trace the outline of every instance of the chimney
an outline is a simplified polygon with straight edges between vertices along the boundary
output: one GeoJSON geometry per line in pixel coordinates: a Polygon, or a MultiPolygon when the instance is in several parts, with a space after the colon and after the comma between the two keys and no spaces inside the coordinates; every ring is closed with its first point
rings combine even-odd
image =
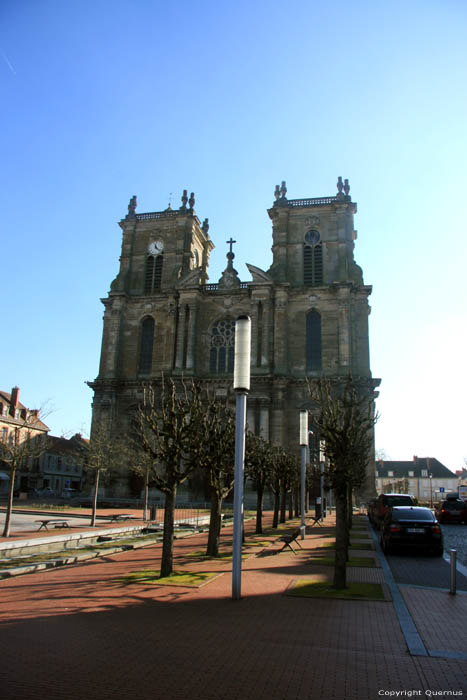
{"type": "Polygon", "coordinates": [[[418,459],[418,456],[413,456],[413,462],[416,463],[418,459]]]}
{"type": "Polygon", "coordinates": [[[19,399],[19,388],[17,387],[13,387],[11,391],[10,402],[10,416],[15,417],[19,399]]]}

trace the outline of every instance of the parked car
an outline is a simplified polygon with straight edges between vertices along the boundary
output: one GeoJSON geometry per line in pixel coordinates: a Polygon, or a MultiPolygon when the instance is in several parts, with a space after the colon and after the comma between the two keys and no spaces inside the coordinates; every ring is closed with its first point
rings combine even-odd
{"type": "Polygon", "coordinates": [[[435,510],[437,518],[440,523],[462,523],[467,524],[467,503],[460,499],[447,499],[438,505],[435,510]]]}
{"type": "Polygon", "coordinates": [[[388,510],[381,525],[380,543],[384,553],[389,554],[397,547],[414,550],[423,549],[433,552],[436,556],[443,556],[443,534],[439,523],[429,508],[413,506],[394,506],[388,510]]]}
{"type": "Polygon", "coordinates": [[[380,528],[382,522],[389,508],[396,506],[414,506],[415,502],[413,496],[406,494],[388,493],[386,494],[380,494],[374,501],[369,503],[369,518],[371,523],[376,529],[380,528]]]}

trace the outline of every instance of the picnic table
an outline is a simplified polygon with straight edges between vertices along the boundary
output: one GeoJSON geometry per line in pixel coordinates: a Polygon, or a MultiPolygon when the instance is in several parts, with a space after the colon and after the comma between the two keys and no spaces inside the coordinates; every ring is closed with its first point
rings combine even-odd
{"type": "Polygon", "coordinates": [[[39,530],[44,529],[48,530],[48,524],[52,524],[53,527],[58,528],[70,528],[68,520],[52,518],[47,519],[39,519],[34,522],[42,523],[38,529],[39,530]]]}
{"type": "Polygon", "coordinates": [[[107,516],[106,515],[106,519],[110,520],[110,522],[119,522],[125,520],[129,520],[134,519],[134,516],[133,516],[129,514],[123,514],[119,513],[117,514],[111,514],[107,516]]]}

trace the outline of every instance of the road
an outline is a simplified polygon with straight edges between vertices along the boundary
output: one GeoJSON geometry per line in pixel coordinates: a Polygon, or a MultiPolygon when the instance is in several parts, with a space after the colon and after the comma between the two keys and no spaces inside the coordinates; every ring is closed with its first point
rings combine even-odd
{"type": "Polygon", "coordinates": [[[402,584],[449,589],[451,584],[451,571],[448,554],[451,548],[457,550],[457,560],[460,565],[457,572],[456,586],[458,591],[467,591],[467,578],[464,574],[467,566],[467,526],[457,525],[442,525],[444,540],[445,558],[435,557],[430,554],[416,554],[412,552],[400,550],[397,554],[391,554],[386,557],[396,582],[402,584]]]}

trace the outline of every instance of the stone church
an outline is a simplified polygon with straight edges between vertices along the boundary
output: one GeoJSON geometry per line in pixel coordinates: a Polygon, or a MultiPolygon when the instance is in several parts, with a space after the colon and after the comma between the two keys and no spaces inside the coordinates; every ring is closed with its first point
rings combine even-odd
{"type": "MultiPolygon", "coordinates": [[[[248,397],[247,421],[249,428],[272,442],[298,452],[299,434],[299,410],[309,399],[306,379],[352,375],[366,380],[370,396],[374,398],[379,381],[370,377],[368,321],[370,286],[364,284],[362,271],[354,259],[356,203],[351,200],[348,181],[339,177],[335,196],[289,200],[285,181],[275,188],[273,204],[267,211],[272,224],[272,264],[267,271],[248,263],[251,281],[241,281],[234,267],[233,240],[228,241],[227,265],[217,283],[208,283],[209,258],[214,245],[209,235],[208,218],[201,222],[196,213],[194,193],[183,192],[180,208],[137,214],[136,196],[130,200],[127,216],[121,220],[122,238],[120,269],[104,302],[105,311],[99,375],[90,385],[94,391],[93,421],[105,417],[116,432],[126,431],[132,413],[142,397],[143,383],[159,377],[194,377],[208,383],[217,396],[232,397],[235,319],[246,312],[251,318],[251,390],[248,397]]],[[[369,489],[374,491],[374,464],[369,472],[369,489]]]]}

